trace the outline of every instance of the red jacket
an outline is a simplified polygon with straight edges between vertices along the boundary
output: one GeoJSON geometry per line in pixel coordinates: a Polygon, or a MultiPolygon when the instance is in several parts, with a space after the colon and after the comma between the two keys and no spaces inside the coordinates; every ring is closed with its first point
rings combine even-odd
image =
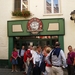
{"type": "Polygon", "coordinates": [[[31,51],[30,53],[30,49],[28,49],[24,54],[24,62],[26,62],[27,58],[31,58],[32,56],[31,51]]]}

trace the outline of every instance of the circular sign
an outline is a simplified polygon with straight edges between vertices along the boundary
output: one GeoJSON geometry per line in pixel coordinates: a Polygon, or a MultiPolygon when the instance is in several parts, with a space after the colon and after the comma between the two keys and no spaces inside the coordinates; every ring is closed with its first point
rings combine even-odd
{"type": "Polygon", "coordinates": [[[27,26],[27,30],[32,33],[33,32],[37,32],[42,31],[43,25],[41,20],[37,18],[33,18],[29,20],[27,26]]]}
{"type": "Polygon", "coordinates": [[[27,25],[27,29],[30,30],[35,30],[42,29],[42,23],[40,19],[36,18],[33,18],[29,20],[27,25]]]}

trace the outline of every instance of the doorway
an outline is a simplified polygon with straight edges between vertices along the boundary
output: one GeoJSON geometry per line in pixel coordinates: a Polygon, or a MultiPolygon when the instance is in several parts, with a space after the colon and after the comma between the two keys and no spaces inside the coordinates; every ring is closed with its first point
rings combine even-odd
{"type": "MultiPolygon", "coordinates": [[[[40,46],[48,45],[53,46],[56,41],[59,41],[60,42],[60,46],[62,49],[63,51],[64,49],[64,37],[62,36],[46,36],[48,37],[44,36],[17,36],[19,37],[13,36],[14,37],[9,37],[9,52],[8,53],[10,54],[8,54],[9,60],[10,58],[11,54],[13,50],[13,46],[14,48],[15,46],[19,49],[21,49],[22,45],[25,45],[26,48],[30,43],[30,42],[34,44],[32,45],[42,45],[40,46]],[[44,43],[43,44],[43,42],[44,42],[44,43]]],[[[11,68],[11,65],[10,60],[9,61],[9,68],[11,68]]]]}
{"type": "Polygon", "coordinates": [[[58,36],[22,36],[18,37],[14,37],[13,42],[14,45],[12,46],[19,48],[17,49],[21,49],[22,45],[26,46],[25,47],[26,49],[29,45],[36,46],[40,45],[42,47],[47,46],[45,45],[50,46],[52,46],[50,47],[54,46],[55,42],[58,41],[58,36]]]}

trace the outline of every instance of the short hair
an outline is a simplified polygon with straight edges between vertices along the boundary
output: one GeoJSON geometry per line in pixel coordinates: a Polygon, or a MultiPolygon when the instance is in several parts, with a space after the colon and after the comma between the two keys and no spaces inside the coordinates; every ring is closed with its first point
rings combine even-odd
{"type": "Polygon", "coordinates": [[[72,48],[71,44],[70,46],[69,44],[68,48],[71,47],[72,48]]]}
{"type": "Polygon", "coordinates": [[[50,47],[46,47],[45,51],[48,53],[52,50],[51,49],[50,47]]]}
{"type": "Polygon", "coordinates": [[[33,50],[36,51],[37,49],[37,47],[35,46],[33,46],[33,50]]]}
{"type": "Polygon", "coordinates": [[[38,45],[37,48],[40,48],[42,46],[38,45]]]}
{"type": "Polygon", "coordinates": [[[55,46],[60,46],[60,44],[61,43],[57,42],[56,41],[55,46]]]}
{"type": "Polygon", "coordinates": [[[29,45],[28,48],[31,48],[33,46],[29,45]]]}

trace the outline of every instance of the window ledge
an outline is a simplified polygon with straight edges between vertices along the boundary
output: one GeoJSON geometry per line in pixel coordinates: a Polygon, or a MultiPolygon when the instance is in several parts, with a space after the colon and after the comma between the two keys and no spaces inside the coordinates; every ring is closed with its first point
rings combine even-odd
{"type": "Polygon", "coordinates": [[[34,14],[32,14],[28,17],[18,16],[14,16],[10,17],[13,19],[14,18],[20,19],[18,18],[23,19],[27,19],[31,18],[34,14]]]}
{"type": "Polygon", "coordinates": [[[55,13],[57,14],[45,14],[42,16],[62,16],[64,14],[60,13],[55,13]]]}

